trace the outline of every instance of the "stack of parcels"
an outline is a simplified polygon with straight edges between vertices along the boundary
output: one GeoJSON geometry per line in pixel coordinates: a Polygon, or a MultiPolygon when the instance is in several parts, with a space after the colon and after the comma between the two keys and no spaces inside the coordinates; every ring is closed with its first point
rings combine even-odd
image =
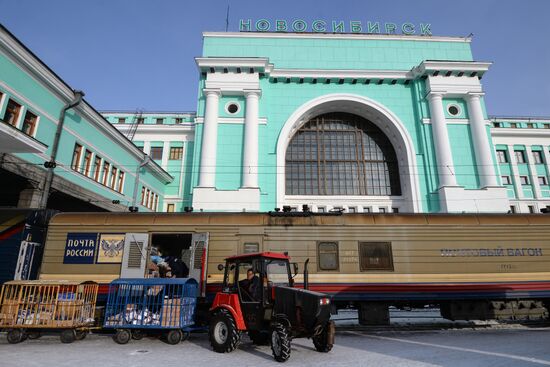
{"type": "Polygon", "coordinates": [[[18,313],[19,303],[17,300],[5,299],[3,304],[1,305],[0,312],[0,325],[13,325],[16,321],[18,313]]]}
{"type": "Polygon", "coordinates": [[[126,311],[108,317],[105,325],[143,325],[147,326],[152,325],[160,325],[160,317],[159,313],[153,312],[147,308],[139,310],[136,304],[126,304],[126,311]]]}
{"type": "Polygon", "coordinates": [[[164,299],[162,310],[162,316],[161,318],[162,326],[169,327],[180,327],[181,307],[182,303],[180,298],[176,298],[174,299],[164,299]]]}

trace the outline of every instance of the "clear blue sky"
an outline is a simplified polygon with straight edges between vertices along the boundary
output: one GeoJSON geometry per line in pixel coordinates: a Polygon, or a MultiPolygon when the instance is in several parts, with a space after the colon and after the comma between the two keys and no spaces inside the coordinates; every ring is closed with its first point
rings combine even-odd
{"type": "MultiPolygon", "coordinates": [[[[88,101],[99,110],[124,109],[195,111],[196,107],[198,73],[193,58],[201,54],[201,31],[224,31],[227,0],[194,1],[156,0],[0,0],[0,22],[74,88],[84,90],[88,101]]],[[[408,21],[417,24],[421,22],[431,23],[434,35],[465,36],[472,32],[474,60],[495,62],[483,80],[489,114],[497,115],[550,115],[550,0],[461,0],[457,1],[423,0],[352,1],[348,0],[287,0],[259,1],[231,0],[229,31],[237,31],[239,18],[297,19],[354,20],[402,23],[408,21]]]]}

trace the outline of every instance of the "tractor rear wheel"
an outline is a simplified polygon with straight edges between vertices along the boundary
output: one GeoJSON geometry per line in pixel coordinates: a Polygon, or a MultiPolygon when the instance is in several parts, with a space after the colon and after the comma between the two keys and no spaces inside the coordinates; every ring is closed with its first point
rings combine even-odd
{"type": "Polygon", "coordinates": [[[271,347],[273,355],[275,360],[279,362],[285,362],[290,357],[291,347],[291,340],[288,332],[286,328],[283,324],[278,323],[274,323],[271,328],[271,347]]]}
{"type": "Polygon", "coordinates": [[[318,335],[312,338],[314,346],[318,352],[326,353],[330,352],[333,346],[333,342],[330,336],[331,328],[334,328],[333,321],[328,322],[323,328],[322,332],[318,335]]]}
{"type": "Polygon", "coordinates": [[[240,342],[241,337],[241,333],[237,328],[235,321],[230,313],[226,310],[222,309],[217,312],[211,319],[209,329],[209,335],[210,343],[215,352],[222,353],[231,352],[237,348],[240,342]]]}

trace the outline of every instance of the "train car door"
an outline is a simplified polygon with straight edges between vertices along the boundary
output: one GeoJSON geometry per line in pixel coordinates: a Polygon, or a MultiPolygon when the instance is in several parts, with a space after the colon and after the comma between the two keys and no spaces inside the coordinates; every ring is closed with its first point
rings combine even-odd
{"type": "Polygon", "coordinates": [[[192,238],[191,245],[187,253],[184,257],[188,259],[189,277],[196,279],[199,284],[200,295],[205,297],[206,291],[207,262],[208,246],[208,233],[193,233],[192,238]]]}
{"type": "Polygon", "coordinates": [[[147,261],[149,235],[146,233],[127,233],[125,237],[124,249],[120,277],[123,278],[144,278],[147,261]]]}

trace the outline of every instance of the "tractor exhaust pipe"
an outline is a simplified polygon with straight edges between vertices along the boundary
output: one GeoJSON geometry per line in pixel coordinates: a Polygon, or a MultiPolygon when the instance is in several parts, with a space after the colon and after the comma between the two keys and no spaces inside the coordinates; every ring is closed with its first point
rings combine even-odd
{"type": "Polygon", "coordinates": [[[304,289],[307,290],[309,289],[309,273],[308,268],[309,258],[305,260],[304,267],[304,272],[303,279],[304,289]]]}

